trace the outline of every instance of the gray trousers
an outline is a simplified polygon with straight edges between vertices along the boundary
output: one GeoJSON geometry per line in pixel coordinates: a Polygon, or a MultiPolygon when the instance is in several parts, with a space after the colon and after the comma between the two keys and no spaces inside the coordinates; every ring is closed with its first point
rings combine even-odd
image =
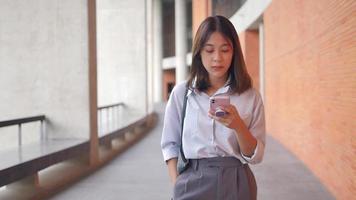
{"type": "Polygon", "coordinates": [[[256,200],[257,192],[257,187],[254,175],[247,164],[242,164],[237,158],[229,157],[214,157],[216,158],[191,159],[189,168],[177,177],[176,183],[174,187],[173,199],[176,200],[256,200]]]}

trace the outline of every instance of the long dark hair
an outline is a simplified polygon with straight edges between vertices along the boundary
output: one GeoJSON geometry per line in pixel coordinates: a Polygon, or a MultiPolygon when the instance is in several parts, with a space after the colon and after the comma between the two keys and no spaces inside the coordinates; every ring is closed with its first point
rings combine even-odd
{"type": "Polygon", "coordinates": [[[252,87],[252,81],[247,71],[243,57],[239,39],[236,31],[232,23],[226,18],[222,16],[212,16],[205,19],[200,25],[195,36],[192,49],[192,63],[190,75],[188,81],[189,86],[192,87],[194,79],[196,78],[195,87],[200,91],[204,91],[208,89],[211,85],[209,79],[208,73],[204,67],[202,63],[201,57],[200,53],[205,44],[213,32],[219,32],[227,39],[232,42],[233,48],[233,56],[231,64],[228,71],[230,78],[230,84],[231,92],[240,94],[252,87]]]}

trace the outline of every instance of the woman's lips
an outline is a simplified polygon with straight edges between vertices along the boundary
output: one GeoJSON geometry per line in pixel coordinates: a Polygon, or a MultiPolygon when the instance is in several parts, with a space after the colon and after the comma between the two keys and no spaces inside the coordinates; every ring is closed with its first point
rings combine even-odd
{"type": "Polygon", "coordinates": [[[224,68],[223,66],[212,66],[211,68],[214,70],[220,70],[224,68]]]}

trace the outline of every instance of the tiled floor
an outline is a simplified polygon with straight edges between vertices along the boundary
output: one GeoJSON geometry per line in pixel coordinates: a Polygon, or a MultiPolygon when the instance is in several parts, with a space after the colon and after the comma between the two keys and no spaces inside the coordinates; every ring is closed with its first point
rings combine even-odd
{"type": "MultiPolygon", "coordinates": [[[[99,170],[95,173],[70,187],[66,190],[53,197],[52,200],[70,200],[74,199],[97,200],[162,200],[170,199],[172,186],[169,180],[165,164],[163,161],[160,149],[160,136],[162,127],[163,105],[157,109],[160,113],[160,120],[157,127],[140,142],[122,154],[107,165],[99,170]]],[[[260,164],[252,167],[258,183],[258,200],[328,200],[335,199],[306,167],[280,144],[272,138],[268,136],[264,162],[260,164]]]]}

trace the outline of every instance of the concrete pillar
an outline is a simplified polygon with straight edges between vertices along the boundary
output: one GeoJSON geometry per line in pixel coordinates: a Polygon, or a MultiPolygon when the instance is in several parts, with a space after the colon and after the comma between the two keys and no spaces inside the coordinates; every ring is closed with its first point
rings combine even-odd
{"type": "Polygon", "coordinates": [[[97,31],[96,24],[96,0],[88,0],[88,41],[89,73],[89,103],[89,120],[90,124],[89,127],[90,137],[89,135],[90,141],[90,164],[95,165],[98,161],[99,156],[98,153],[98,129],[97,108],[98,110],[97,101],[97,42],[96,37],[97,39],[96,29],[97,31]]]}
{"type": "Polygon", "coordinates": [[[186,56],[187,52],[187,39],[186,18],[186,2],[183,0],[175,0],[175,42],[176,64],[176,84],[185,80],[187,76],[186,56]]]}
{"type": "Polygon", "coordinates": [[[146,39],[146,55],[147,55],[146,59],[147,65],[146,63],[147,73],[147,84],[148,106],[147,111],[150,112],[153,110],[154,95],[153,80],[154,82],[153,69],[154,64],[153,55],[154,46],[153,41],[153,0],[146,0],[146,28],[147,26],[146,32],[147,30],[146,39]]]}
{"type": "Polygon", "coordinates": [[[162,44],[162,4],[161,0],[153,0],[153,15],[154,37],[154,48],[153,52],[154,66],[153,72],[154,80],[154,102],[161,102],[162,100],[162,89],[163,91],[162,85],[163,81],[161,80],[163,79],[162,72],[162,54],[163,49],[162,44]]]}
{"type": "Polygon", "coordinates": [[[265,102],[265,66],[264,59],[265,61],[264,48],[264,24],[262,21],[259,25],[259,88],[261,96],[264,102],[265,102]]]}

